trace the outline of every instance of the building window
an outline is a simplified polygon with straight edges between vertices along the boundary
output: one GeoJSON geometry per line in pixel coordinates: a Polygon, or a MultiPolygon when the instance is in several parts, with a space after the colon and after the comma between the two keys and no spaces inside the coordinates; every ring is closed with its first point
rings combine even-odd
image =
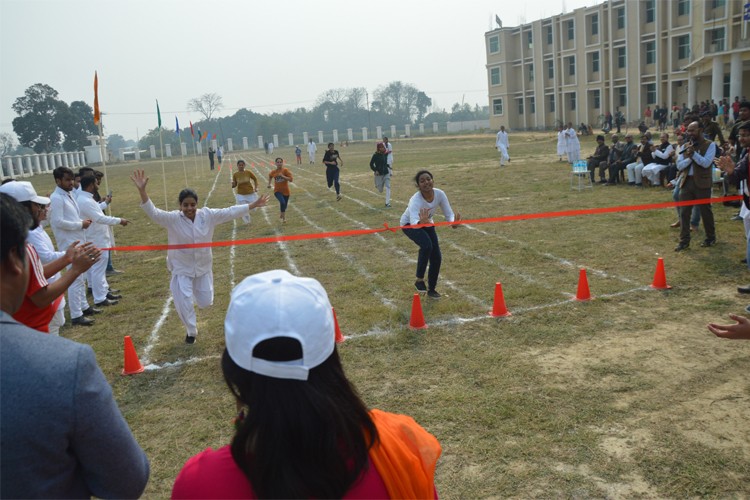
{"type": "Polygon", "coordinates": [[[535,109],[535,97],[530,97],[529,100],[529,110],[531,114],[534,114],[536,110],[535,109]]]}
{"type": "Polygon", "coordinates": [[[712,8],[714,9],[719,8],[723,8],[726,4],[726,0],[713,0],[712,3],[712,8]]]}
{"type": "Polygon", "coordinates": [[[490,68],[490,75],[491,85],[495,86],[497,85],[501,85],[501,76],[500,67],[490,68]]]}
{"type": "Polygon", "coordinates": [[[534,67],[532,63],[529,67],[529,82],[533,82],[534,80],[534,67]]]}
{"type": "Polygon", "coordinates": [[[567,23],[567,39],[572,41],[575,37],[575,28],[574,21],[570,19],[567,23]]]}
{"type": "Polygon", "coordinates": [[[570,56],[568,59],[568,70],[569,76],[574,76],[575,74],[575,56],[570,56]]]}
{"type": "Polygon", "coordinates": [[[523,98],[519,98],[518,100],[517,98],[518,108],[518,113],[519,115],[523,115],[524,113],[524,107],[523,98]]]}
{"type": "Polygon", "coordinates": [[[503,99],[501,98],[496,98],[498,99],[493,99],[493,115],[503,115],[503,99]]]}
{"type": "Polygon", "coordinates": [[[598,35],[599,29],[599,25],[598,14],[594,14],[596,15],[591,16],[591,35],[593,36],[598,35]]]}
{"type": "Polygon", "coordinates": [[[678,37],[677,41],[678,45],[678,59],[685,59],[689,58],[690,54],[690,35],[684,35],[679,37],[678,37]]]}
{"type": "Polygon", "coordinates": [[[550,112],[555,112],[555,98],[554,94],[551,94],[549,97],[549,108],[550,112]]]}
{"type": "Polygon", "coordinates": [[[548,79],[554,79],[554,63],[552,60],[548,60],[550,61],[547,61],[548,73],[548,79]]]}
{"type": "Polygon", "coordinates": [[[646,100],[647,104],[653,104],[657,102],[656,99],[656,84],[652,83],[653,84],[647,84],[646,87],[646,100]]]}
{"type": "Polygon", "coordinates": [[[723,27],[709,31],[709,40],[711,52],[719,52],[725,50],[725,28],[723,27]]]}
{"type": "Polygon", "coordinates": [[[600,109],[601,105],[600,90],[594,90],[593,93],[593,108],[596,109],[600,109]]]}
{"type": "Polygon", "coordinates": [[[598,73],[600,70],[600,55],[598,51],[597,52],[593,52],[591,55],[591,65],[592,73],[598,73]]]}
{"type": "MultiPolygon", "coordinates": [[[[656,51],[655,42],[652,41],[645,44],[646,58],[646,64],[655,64],[656,60],[656,51]]],[[[651,102],[653,101],[648,101],[651,102]]]]}
{"type": "Polygon", "coordinates": [[[490,53],[496,53],[500,51],[500,43],[499,38],[498,36],[494,36],[489,38],[489,49],[490,53]]]}
{"type": "Polygon", "coordinates": [[[646,4],[645,13],[645,22],[650,23],[654,22],[655,16],[655,0],[647,0],[646,4]]]}
{"type": "Polygon", "coordinates": [[[533,48],[533,34],[530,30],[527,34],[527,40],[528,48],[533,48]]]}
{"type": "Polygon", "coordinates": [[[576,93],[574,92],[570,93],[569,92],[570,106],[570,110],[575,110],[576,108],[576,93]]]}
{"type": "Polygon", "coordinates": [[[690,0],[678,0],[677,7],[677,14],[678,16],[689,15],[690,11],[690,0]]]}
{"type": "Polygon", "coordinates": [[[553,43],[553,31],[551,26],[548,26],[546,32],[547,30],[547,44],[550,45],[553,43]]]}
{"type": "Polygon", "coordinates": [[[618,90],[618,106],[623,107],[627,105],[627,91],[625,87],[620,87],[616,90],[618,90]]]}
{"type": "Polygon", "coordinates": [[[621,47],[617,49],[618,68],[625,68],[626,66],[626,51],[625,47],[621,47]]]}
{"type": "Polygon", "coordinates": [[[616,25],[618,30],[626,28],[625,27],[625,9],[626,8],[622,7],[618,9],[617,8],[616,19],[616,25]]]}

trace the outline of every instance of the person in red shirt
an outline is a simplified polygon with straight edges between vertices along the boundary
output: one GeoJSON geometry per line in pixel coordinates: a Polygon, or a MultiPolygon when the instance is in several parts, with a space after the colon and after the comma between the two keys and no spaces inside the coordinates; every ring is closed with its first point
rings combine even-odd
{"type": "MultiPolygon", "coordinates": [[[[29,279],[23,302],[20,308],[13,316],[16,321],[41,332],[49,333],[49,323],[57,310],[64,293],[77,277],[85,272],[99,259],[100,253],[91,243],[80,245],[76,242],[66,250],[65,255],[43,266],[33,245],[26,243],[26,253],[29,269],[29,279]],[[48,283],[47,279],[68,266],[72,267],[53,283],[48,283]]],[[[32,230],[38,226],[44,211],[50,202],[49,198],[38,196],[30,182],[13,182],[0,186],[0,191],[11,196],[29,211],[32,219],[32,230]]]]}
{"type": "Polygon", "coordinates": [[[225,323],[226,346],[221,361],[224,378],[240,409],[232,443],[217,450],[207,449],[189,459],[175,480],[171,498],[438,498],[434,483],[435,466],[441,452],[438,440],[409,417],[367,408],[346,376],[336,349],[333,311],[327,295],[320,283],[312,278],[296,277],[283,270],[273,270],[247,277],[232,292],[225,323]]]}

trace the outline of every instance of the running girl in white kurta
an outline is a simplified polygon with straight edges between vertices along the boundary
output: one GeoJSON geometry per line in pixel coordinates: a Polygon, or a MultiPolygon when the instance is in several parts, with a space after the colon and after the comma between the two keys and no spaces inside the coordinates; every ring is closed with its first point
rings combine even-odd
{"type": "MultiPolygon", "coordinates": [[[[146,190],[148,179],[143,170],[135,170],[131,179],[139,191],[142,202],[141,206],[152,221],[168,229],[168,245],[203,243],[212,242],[215,227],[219,224],[249,215],[249,210],[267,205],[268,195],[262,196],[253,203],[234,206],[222,209],[197,208],[198,196],[192,189],[183,189],[179,195],[180,209],[168,212],[156,208],[148,196],[146,190]]],[[[193,344],[197,335],[196,315],[193,302],[201,309],[213,304],[212,252],[210,247],[167,250],[167,265],[172,275],[170,286],[176,310],[187,331],[185,343],[193,344]]]]}

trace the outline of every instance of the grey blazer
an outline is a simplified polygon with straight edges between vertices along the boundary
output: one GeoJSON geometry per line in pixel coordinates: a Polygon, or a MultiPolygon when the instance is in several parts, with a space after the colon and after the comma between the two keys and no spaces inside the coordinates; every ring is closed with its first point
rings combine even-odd
{"type": "Polygon", "coordinates": [[[18,323],[7,314],[0,311],[0,497],[5,498],[88,498],[93,495],[102,498],[135,498],[143,494],[149,475],[149,463],[145,454],[134,438],[114,399],[109,385],[97,363],[92,348],[63,338],[38,332],[18,323]]]}

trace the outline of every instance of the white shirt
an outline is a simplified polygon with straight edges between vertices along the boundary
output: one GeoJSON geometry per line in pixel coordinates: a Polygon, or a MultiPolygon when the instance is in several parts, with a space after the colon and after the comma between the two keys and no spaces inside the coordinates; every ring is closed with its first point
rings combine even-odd
{"type": "MultiPolygon", "coordinates": [[[[64,251],[55,251],[54,246],[50,237],[41,225],[33,230],[29,231],[27,238],[27,243],[32,245],[36,251],[39,257],[41,262],[45,265],[66,255],[64,251]]],[[[52,277],[47,279],[47,283],[52,283],[61,277],[59,272],[52,277]]]]}
{"type": "Polygon", "coordinates": [[[506,149],[509,148],[509,140],[507,132],[502,130],[497,133],[496,146],[498,149],[501,145],[505,146],[506,149]]]}
{"type": "Polygon", "coordinates": [[[385,142],[384,144],[387,154],[387,165],[392,166],[393,162],[393,152],[392,145],[389,141],[387,144],[385,142]]]}
{"type": "Polygon", "coordinates": [[[652,155],[661,159],[668,159],[674,150],[672,145],[670,143],[665,149],[663,152],[657,148],[652,153],[652,155]]]}
{"type": "Polygon", "coordinates": [[[313,142],[309,142],[307,146],[307,149],[308,153],[315,153],[317,150],[316,144],[313,142]]]}
{"type": "Polygon", "coordinates": [[[93,194],[86,191],[82,191],[78,198],[79,209],[82,217],[85,219],[91,219],[92,223],[84,232],[88,241],[93,243],[99,248],[107,248],[112,246],[112,241],[109,226],[120,225],[121,218],[106,216],[99,203],[94,200],[93,194]]]}
{"type": "Polygon", "coordinates": [[[414,225],[419,224],[419,214],[421,208],[429,208],[429,223],[433,223],[433,217],[436,209],[439,205],[448,223],[454,221],[455,216],[444,192],[441,189],[433,188],[434,196],[432,202],[427,202],[420,191],[416,192],[411,198],[405,211],[401,216],[400,225],[414,225]]]}
{"type": "Polygon", "coordinates": [[[78,205],[73,197],[73,194],[64,190],[58,186],[50,197],[51,201],[49,219],[51,227],[57,243],[58,250],[65,250],[69,245],[75,241],[86,242],[83,227],[83,223],[78,205]]]}
{"type": "MultiPolygon", "coordinates": [[[[196,211],[195,220],[191,221],[179,210],[167,212],[155,207],[152,201],[148,200],[140,206],[154,222],[166,228],[168,232],[168,245],[200,243],[207,243],[212,241],[215,227],[219,224],[238,218],[249,215],[249,205],[238,205],[222,209],[201,208],[196,211]]],[[[212,252],[210,246],[205,248],[171,249],[167,253],[167,265],[172,274],[193,277],[202,276],[212,271],[212,252]]]]}

